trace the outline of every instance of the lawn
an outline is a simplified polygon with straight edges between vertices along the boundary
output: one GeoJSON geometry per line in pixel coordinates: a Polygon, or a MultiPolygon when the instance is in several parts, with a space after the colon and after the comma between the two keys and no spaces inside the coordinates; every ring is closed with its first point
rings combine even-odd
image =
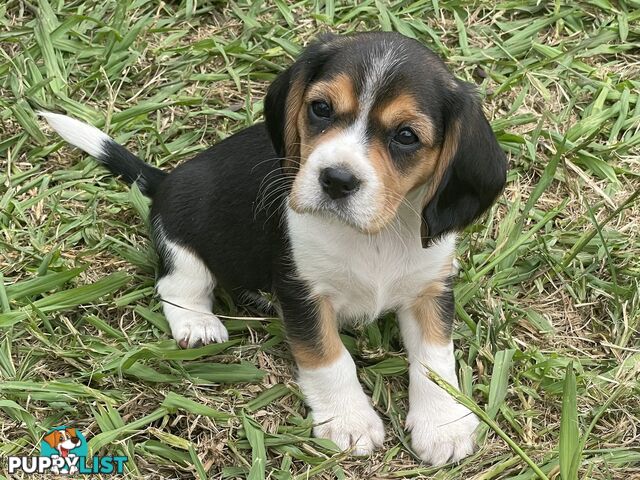
{"type": "Polygon", "coordinates": [[[640,4],[636,1],[547,2],[365,1],[345,5],[333,1],[255,2],[35,1],[8,0],[0,6],[0,445],[0,472],[6,473],[5,455],[38,455],[40,440],[49,428],[66,424],[81,429],[94,452],[127,455],[127,478],[342,478],[535,479],[640,479],[640,200],[640,4]],[[310,436],[311,424],[297,385],[280,321],[236,308],[222,291],[214,311],[227,317],[230,342],[184,351],[176,348],[154,292],[154,256],[146,230],[147,199],[108,175],[94,160],[61,142],[34,114],[42,108],[71,115],[100,127],[149,162],[168,170],[211,144],[261,119],[266,85],[321,31],[345,32],[392,29],[420,40],[442,56],[457,76],[477,85],[488,117],[511,163],[506,190],[490,213],[460,237],[455,337],[464,400],[484,413],[479,452],[458,464],[435,469],[417,462],[403,428],[407,404],[407,366],[393,315],[363,329],[345,332],[345,343],[356,357],[360,378],[387,426],[386,446],[371,458],[353,458],[310,436]]]}

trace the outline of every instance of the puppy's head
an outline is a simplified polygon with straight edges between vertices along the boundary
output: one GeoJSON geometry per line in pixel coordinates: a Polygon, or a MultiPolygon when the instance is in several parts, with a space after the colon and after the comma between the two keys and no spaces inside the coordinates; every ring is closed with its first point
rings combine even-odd
{"type": "Polygon", "coordinates": [[[77,436],[75,428],[66,428],[63,430],[54,430],[44,437],[43,440],[53,448],[56,449],[60,447],[70,450],[80,445],[81,441],[77,436]]]}
{"type": "Polygon", "coordinates": [[[395,33],[367,33],[345,37],[325,36],[310,45],[293,65],[276,79],[269,89],[265,101],[266,124],[276,152],[281,156],[284,170],[295,176],[288,203],[294,211],[335,217],[363,232],[374,233],[385,227],[396,215],[399,207],[411,192],[419,198],[424,238],[435,238],[446,232],[464,228],[489,207],[504,186],[507,162],[469,84],[455,79],[435,54],[417,42],[395,33]]]}

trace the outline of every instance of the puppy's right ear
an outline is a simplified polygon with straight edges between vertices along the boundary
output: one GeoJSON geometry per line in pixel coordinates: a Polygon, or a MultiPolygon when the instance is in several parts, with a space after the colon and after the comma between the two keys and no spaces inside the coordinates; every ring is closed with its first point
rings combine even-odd
{"type": "Polygon", "coordinates": [[[269,87],[264,103],[266,126],[276,153],[281,157],[281,164],[285,170],[295,170],[299,164],[300,152],[300,137],[297,125],[298,116],[303,105],[304,95],[307,87],[334,51],[332,44],[338,37],[332,34],[328,34],[320,37],[306,48],[294,64],[278,76],[269,87]]]}

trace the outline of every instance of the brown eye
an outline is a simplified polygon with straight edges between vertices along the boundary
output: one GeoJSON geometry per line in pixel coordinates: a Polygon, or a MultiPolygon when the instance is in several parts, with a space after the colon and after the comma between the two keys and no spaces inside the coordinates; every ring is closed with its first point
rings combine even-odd
{"type": "Polygon", "coordinates": [[[332,109],[328,103],[324,101],[313,101],[311,105],[311,109],[314,115],[319,118],[326,119],[330,118],[332,113],[332,109]]]}
{"type": "Polygon", "coordinates": [[[418,143],[419,139],[415,133],[411,128],[407,127],[403,127],[397,131],[394,137],[393,136],[393,141],[401,145],[406,146],[410,146],[418,143]]]}

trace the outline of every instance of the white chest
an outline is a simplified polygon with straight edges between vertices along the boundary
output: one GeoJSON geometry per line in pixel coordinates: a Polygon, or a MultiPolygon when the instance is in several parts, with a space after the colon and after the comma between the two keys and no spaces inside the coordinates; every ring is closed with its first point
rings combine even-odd
{"type": "Polygon", "coordinates": [[[314,295],[329,297],[340,321],[372,321],[384,312],[412,305],[419,293],[432,281],[440,277],[444,268],[451,264],[455,246],[455,235],[449,235],[431,247],[423,250],[419,237],[420,221],[397,223],[375,235],[366,235],[337,221],[298,213],[288,210],[287,217],[293,255],[298,274],[310,287],[314,295]]]}

